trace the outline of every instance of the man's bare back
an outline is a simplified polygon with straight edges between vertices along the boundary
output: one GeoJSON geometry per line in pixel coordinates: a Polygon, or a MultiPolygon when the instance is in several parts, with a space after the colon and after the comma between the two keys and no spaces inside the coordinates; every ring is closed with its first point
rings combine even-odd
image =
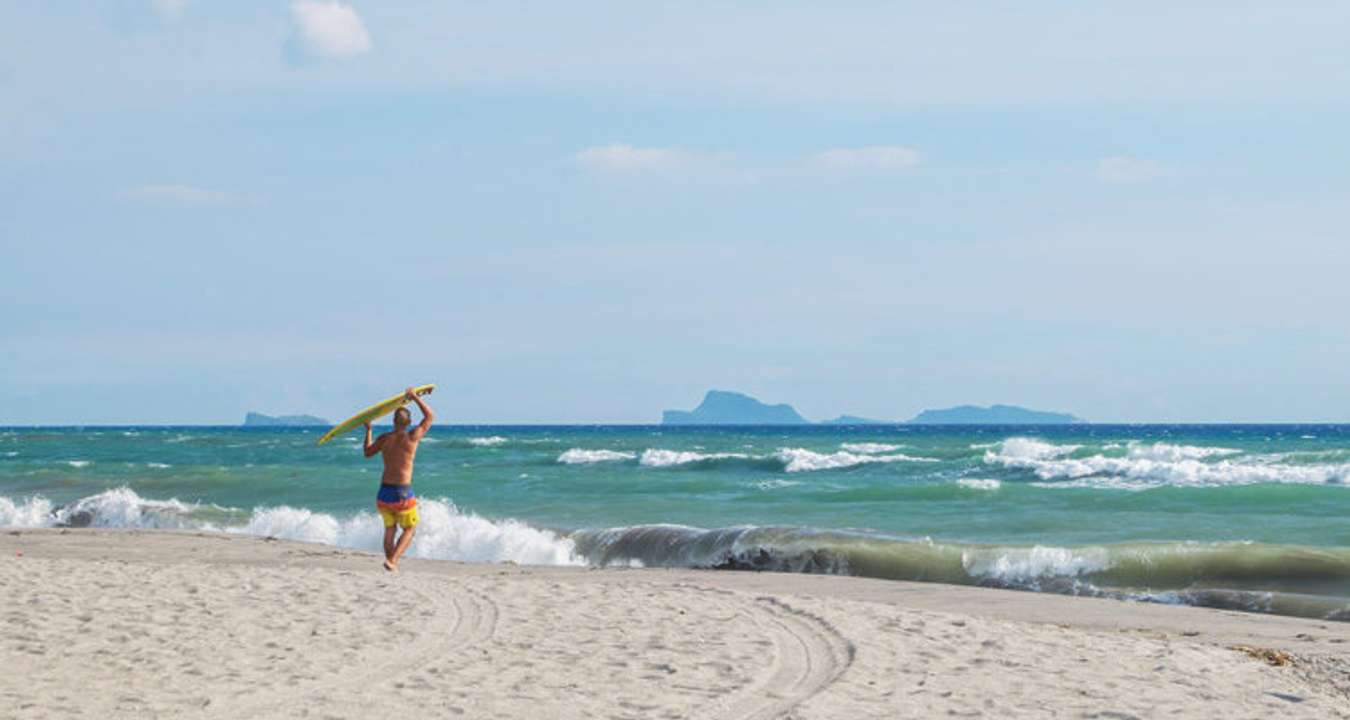
{"type": "Polygon", "coordinates": [[[434,415],[428,405],[409,388],[405,393],[406,398],[416,403],[423,414],[422,423],[410,430],[411,414],[404,406],[395,411],[393,431],[383,434],[372,442],[370,422],[365,423],[366,436],[362,449],[368,459],[378,453],[382,455],[384,468],[376,505],[384,524],[385,568],[396,571],[399,560],[412,540],[418,521],[417,502],[411,487],[414,462],[418,445],[430,428],[434,415]],[[404,531],[395,543],[396,526],[404,531]]]}
{"type": "Polygon", "coordinates": [[[411,484],[416,451],[420,443],[420,437],[415,437],[416,429],[410,432],[396,430],[383,434],[376,442],[383,459],[384,467],[381,483],[387,484],[404,485],[411,484]]]}

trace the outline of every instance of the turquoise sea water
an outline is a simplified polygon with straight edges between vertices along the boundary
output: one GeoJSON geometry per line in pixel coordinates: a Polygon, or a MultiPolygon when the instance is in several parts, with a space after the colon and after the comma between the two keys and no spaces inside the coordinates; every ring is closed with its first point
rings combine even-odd
{"type": "MultiPolygon", "coordinates": [[[[692,566],[825,572],[1181,602],[1350,620],[1350,426],[1075,426],[1030,427],[660,427],[624,426],[435,427],[418,454],[415,482],[424,521],[411,555],[471,561],[692,566]]],[[[182,427],[0,429],[0,525],[27,527],[66,525],[206,528],[377,549],[381,529],[372,502],[380,473],[379,459],[363,460],[358,433],[316,448],[314,430],[182,427]]]]}

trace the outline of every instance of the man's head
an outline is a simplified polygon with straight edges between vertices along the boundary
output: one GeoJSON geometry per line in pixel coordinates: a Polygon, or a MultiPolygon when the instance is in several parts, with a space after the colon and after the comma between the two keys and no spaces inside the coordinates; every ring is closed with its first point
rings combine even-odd
{"type": "Polygon", "coordinates": [[[399,407],[394,414],[394,423],[395,429],[401,430],[407,427],[411,422],[411,412],[405,407],[399,407]]]}

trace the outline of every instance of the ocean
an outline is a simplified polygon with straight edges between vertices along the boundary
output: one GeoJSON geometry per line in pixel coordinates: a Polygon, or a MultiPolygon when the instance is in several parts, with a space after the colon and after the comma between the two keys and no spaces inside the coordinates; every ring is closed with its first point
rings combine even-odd
{"type": "MultiPolygon", "coordinates": [[[[812,426],[800,427],[472,426],[435,427],[418,453],[415,478],[422,522],[409,556],[476,562],[760,569],[951,583],[1217,607],[1350,621],[1350,425],[1088,425],[1056,426],[812,426]]],[[[378,550],[382,530],[373,506],[381,461],[361,457],[359,431],[318,448],[316,430],[221,427],[0,428],[0,526],[202,529],[378,550]]]]}

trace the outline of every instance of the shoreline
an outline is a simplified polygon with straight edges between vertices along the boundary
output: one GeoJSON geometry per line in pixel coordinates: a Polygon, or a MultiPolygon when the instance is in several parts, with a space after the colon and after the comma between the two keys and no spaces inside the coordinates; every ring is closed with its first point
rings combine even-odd
{"type": "Polygon", "coordinates": [[[1187,716],[1278,711],[1283,717],[1350,717],[1350,623],[997,589],[836,576],[677,569],[602,569],[406,559],[397,575],[384,572],[374,554],[330,546],[194,531],[7,529],[0,534],[0,583],[12,601],[0,656],[12,671],[0,678],[0,693],[24,718],[87,714],[234,717],[250,711],[354,717],[384,707],[391,698],[473,716],[646,717],[922,717],[950,712],[1026,717],[1112,713],[1142,717],[1178,711],[1187,716]],[[1287,653],[1294,664],[1275,668],[1237,646],[1287,653]],[[67,687],[96,654],[105,659],[78,693],[67,687]]]}

